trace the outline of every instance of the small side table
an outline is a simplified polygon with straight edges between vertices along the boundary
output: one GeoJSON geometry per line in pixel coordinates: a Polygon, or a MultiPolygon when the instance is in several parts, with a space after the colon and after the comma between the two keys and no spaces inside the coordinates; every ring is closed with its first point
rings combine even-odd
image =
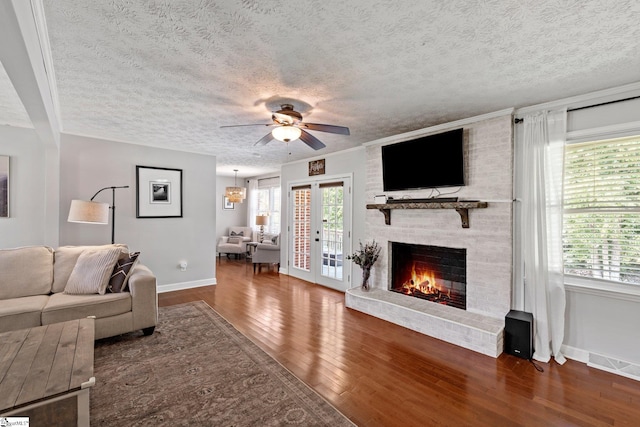
{"type": "Polygon", "coordinates": [[[251,259],[253,254],[255,251],[259,243],[254,241],[250,242],[249,242],[246,244],[247,248],[247,259],[251,259]]]}

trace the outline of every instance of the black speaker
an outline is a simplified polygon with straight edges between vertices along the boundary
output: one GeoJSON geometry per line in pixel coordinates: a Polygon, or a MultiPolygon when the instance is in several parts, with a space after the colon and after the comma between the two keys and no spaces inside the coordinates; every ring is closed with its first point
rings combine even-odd
{"type": "Polygon", "coordinates": [[[533,355],[533,314],[516,310],[511,310],[505,317],[504,342],[504,351],[509,354],[529,360],[533,355]]]}

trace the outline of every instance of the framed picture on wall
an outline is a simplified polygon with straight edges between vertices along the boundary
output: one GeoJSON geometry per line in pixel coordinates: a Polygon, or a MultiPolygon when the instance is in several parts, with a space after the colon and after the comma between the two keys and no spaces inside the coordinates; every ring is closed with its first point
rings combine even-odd
{"type": "Polygon", "coordinates": [[[138,165],[136,168],[136,191],[137,195],[136,206],[136,218],[163,218],[182,217],[182,170],[138,165]]]}
{"type": "Polygon", "coordinates": [[[308,172],[309,176],[313,176],[326,174],[325,173],[325,159],[320,159],[318,160],[310,161],[308,164],[308,172]]]}
{"type": "Polygon", "coordinates": [[[223,209],[228,210],[233,210],[234,208],[234,203],[230,202],[228,198],[229,197],[223,196],[223,209]]]}
{"type": "Polygon", "coordinates": [[[0,156],[0,218],[4,217],[8,218],[9,216],[9,156],[0,156]]]}

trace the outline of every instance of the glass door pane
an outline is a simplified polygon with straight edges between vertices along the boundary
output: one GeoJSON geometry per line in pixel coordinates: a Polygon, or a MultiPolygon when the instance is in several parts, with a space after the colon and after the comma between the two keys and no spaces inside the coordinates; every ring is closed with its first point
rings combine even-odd
{"type": "Polygon", "coordinates": [[[293,206],[292,229],[292,267],[309,272],[311,267],[310,263],[311,257],[311,186],[299,188],[292,188],[293,206]]]}
{"type": "Polygon", "coordinates": [[[343,274],[343,244],[344,222],[343,215],[344,211],[343,207],[344,189],[342,181],[337,183],[323,184],[320,187],[322,218],[321,247],[322,247],[321,256],[321,275],[331,279],[342,280],[343,274]]]}

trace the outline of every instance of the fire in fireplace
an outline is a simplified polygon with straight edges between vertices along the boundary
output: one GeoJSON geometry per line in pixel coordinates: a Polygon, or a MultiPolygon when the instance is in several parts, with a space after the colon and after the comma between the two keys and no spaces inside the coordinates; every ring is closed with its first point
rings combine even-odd
{"type": "Polygon", "coordinates": [[[434,302],[466,310],[466,249],[452,248],[425,245],[390,242],[391,274],[389,290],[434,302]]]}

